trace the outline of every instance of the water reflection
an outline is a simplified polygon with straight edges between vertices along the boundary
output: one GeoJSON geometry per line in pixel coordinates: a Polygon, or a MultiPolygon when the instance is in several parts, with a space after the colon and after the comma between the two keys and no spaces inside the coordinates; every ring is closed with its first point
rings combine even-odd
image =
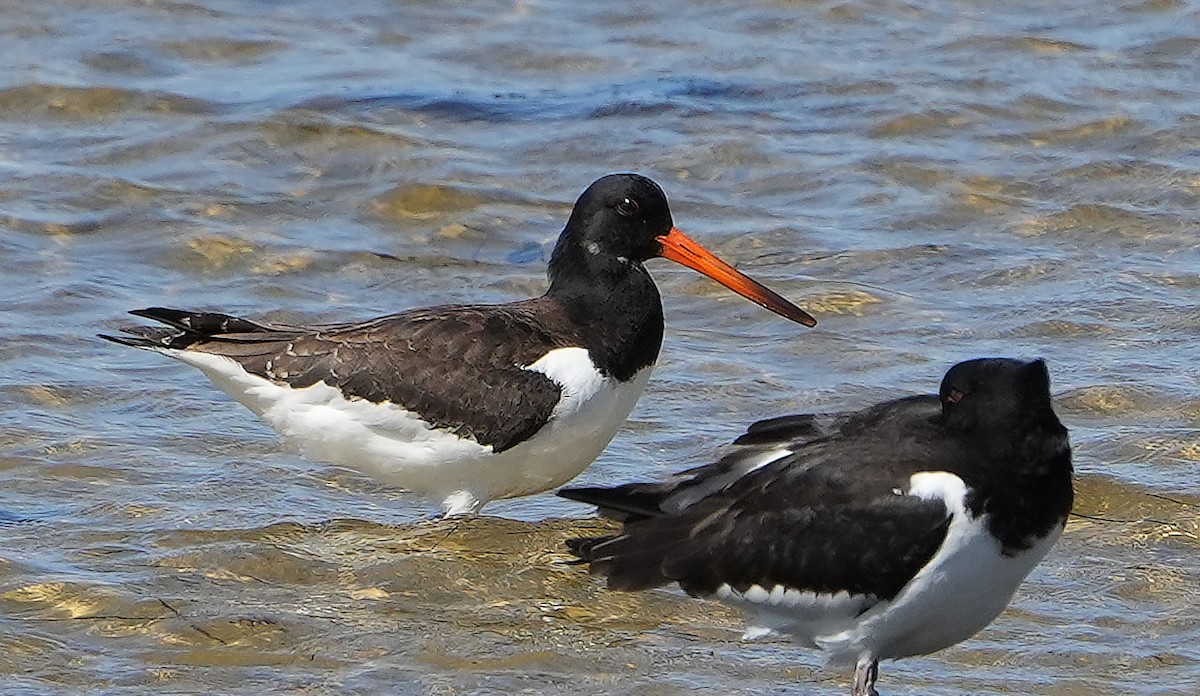
{"type": "Polygon", "coordinates": [[[800,335],[765,313],[663,264],[650,269],[664,290],[668,328],[661,364],[630,423],[579,483],[642,479],[709,459],[750,420],[789,412],[849,408],[928,388],[950,363],[977,355],[1046,356],[1077,454],[1080,513],[1058,546],[992,628],[950,651],[891,667],[888,694],[1188,693],[1200,674],[1196,645],[1199,363],[1195,57],[1195,2],[978,6],[955,3],[660,3],[647,7],[531,4],[294,3],[270,9],[243,3],[86,3],[56,1],[15,6],[0,16],[7,50],[0,94],[0,482],[0,674],[13,694],[95,691],[493,693],[842,693],[846,685],[793,645],[737,643],[740,618],[666,592],[637,597],[611,594],[557,556],[561,539],[589,522],[555,520],[579,512],[546,496],[496,505],[490,517],[450,530],[424,522],[409,496],[281,450],[270,432],[183,367],[106,348],[90,336],[122,323],[125,309],[152,304],[213,307],[276,320],[332,321],[448,301],[496,302],[540,293],[547,250],[580,187],[609,171],[641,170],[663,183],[679,223],[719,254],[819,313],[820,327],[800,335]]]}

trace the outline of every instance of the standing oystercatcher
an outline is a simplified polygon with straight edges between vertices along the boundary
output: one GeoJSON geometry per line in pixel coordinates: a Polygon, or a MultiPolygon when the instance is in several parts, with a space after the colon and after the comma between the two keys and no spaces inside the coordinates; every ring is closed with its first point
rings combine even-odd
{"type": "Polygon", "coordinates": [[[676,582],[691,595],[715,597],[750,610],[754,617],[747,638],[777,630],[826,653],[832,663],[856,663],[853,696],[874,695],[879,660],[931,653],[964,640],[985,627],[1004,609],[1021,581],[1045,555],[1062,531],[1073,501],[1071,453],[1067,431],[1053,412],[1045,362],[993,358],[965,361],[948,370],[938,394],[903,398],[851,413],[789,416],[755,423],[734,443],[742,446],[717,462],[689,470],[664,483],[635,483],[609,488],[567,488],[559,495],[598,506],[601,514],[625,523],[619,536],[573,539],[567,546],[614,590],[641,590],[676,582]]]}
{"type": "Polygon", "coordinates": [[[667,258],[698,271],[764,307],[809,327],[816,323],[810,315],[714,256],[675,228],[665,194],[654,181],[635,174],[612,174],[595,181],[579,198],[550,258],[548,291],[539,298],[499,305],[456,305],[417,309],[361,322],[316,326],[265,324],[222,314],[153,308],[130,312],[167,326],[122,329],[131,336],[100,336],[111,341],[159,352],[201,369],[218,387],[257,414],[306,456],[353,468],[438,501],[446,514],[473,513],[490,500],[534,494],[566,483],[590,464],[610,441],[641,395],[660,350],[664,326],[660,294],[642,262],[655,257],[667,258]]]}

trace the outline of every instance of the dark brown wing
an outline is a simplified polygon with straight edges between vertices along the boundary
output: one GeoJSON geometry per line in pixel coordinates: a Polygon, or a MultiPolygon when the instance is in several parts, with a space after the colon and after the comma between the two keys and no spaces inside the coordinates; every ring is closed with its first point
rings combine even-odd
{"type": "Polygon", "coordinates": [[[499,306],[445,306],[411,311],[356,324],[309,327],[262,324],[220,314],[187,312],[155,308],[132,313],[165,323],[168,327],[139,327],[127,330],[133,337],[103,337],[130,345],[196,351],[231,357],[249,372],[299,389],[321,382],[340,389],[348,396],[377,403],[392,402],[416,413],[430,424],[503,451],[531,436],[548,420],[561,395],[560,387],[544,375],[524,368],[555,348],[581,345],[569,326],[554,324],[555,313],[545,298],[499,306]]]}

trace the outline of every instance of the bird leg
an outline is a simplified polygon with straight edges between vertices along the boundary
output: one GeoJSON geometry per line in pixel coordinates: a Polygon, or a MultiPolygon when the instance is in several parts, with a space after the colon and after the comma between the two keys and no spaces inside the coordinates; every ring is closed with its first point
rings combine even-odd
{"type": "Polygon", "coordinates": [[[870,656],[863,656],[856,664],[854,679],[852,690],[852,696],[880,696],[874,687],[878,676],[878,660],[870,656]]]}

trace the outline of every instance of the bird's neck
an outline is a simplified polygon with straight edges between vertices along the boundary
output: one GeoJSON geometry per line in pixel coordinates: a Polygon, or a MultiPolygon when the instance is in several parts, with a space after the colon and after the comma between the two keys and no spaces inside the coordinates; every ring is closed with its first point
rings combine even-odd
{"type": "Polygon", "coordinates": [[[1006,442],[1002,452],[992,452],[1007,464],[993,468],[979,480],[968,506],[975,514],[990,513],[989,527],[994,535],[1000,539],[1005,553],[1018,553],[1062,524],[1073,504],[1071,453],[1066,428],[1052,415],[1017,430],[1023,434],[1006,442]]]}
{"type": "Polygon", "coordinates": [[[627,381],[643,369],[651,366],[656,362],[663,335],[663,312],[659,293],[651,277],[642,264],[584,252],[572,258],[560,254],[561,250],[556,250],[550,273],[551,284],[546,296],[561,307],[583,342],[597,368],[621,381],[627,381]]]}

